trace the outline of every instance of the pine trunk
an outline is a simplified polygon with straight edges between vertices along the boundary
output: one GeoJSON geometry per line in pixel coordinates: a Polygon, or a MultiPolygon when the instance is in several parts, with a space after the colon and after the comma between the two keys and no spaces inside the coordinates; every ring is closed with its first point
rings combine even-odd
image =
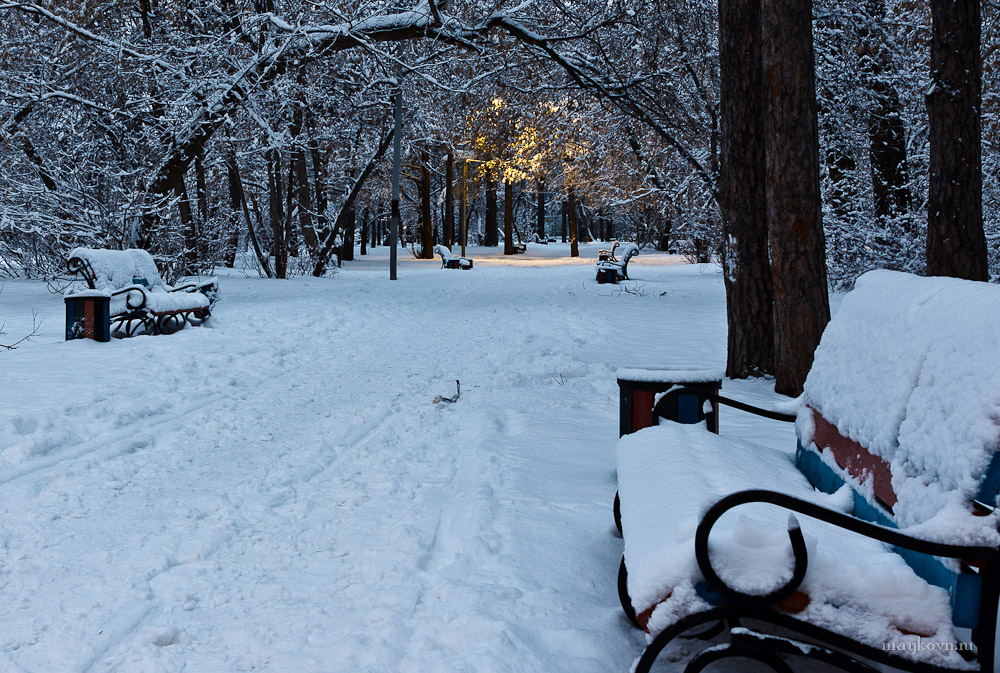
{"type": "Polygon", "coordinates": [[[722,254],[727,305],[728,342],[726,375],[731,378],[742,378],[770,373],[773,368],[773,291],[768,249],[768,233],[766,203],[766,172],[761,60],[761,21],[759,4],[733,0],[720,0],[719,13],[721,141],[719,188],[719,201],[723,232],[722,254]]]}
{"type": "Polygon", "coordinates": [[[830,316],[825,261],[825,244],[822,226],[819,172],[817,107],[815,90],[811,0],[762,0],[762,48],[766,104],[767,207],[774,302],[774,325],[775,391],[792,396],[799,395],[813,360],[813,354],[830,316]]]}
{"type": "Polygon", "coordinates": [[[927,275],[951,276],[984,281],[988,279],[986,247],[982,213],[982,179],[980,121],[981,62],[980,57],[980,0],[932,0],[931,91],[927,96],[930,149],[930,176],[928,210],[927,275]]]}

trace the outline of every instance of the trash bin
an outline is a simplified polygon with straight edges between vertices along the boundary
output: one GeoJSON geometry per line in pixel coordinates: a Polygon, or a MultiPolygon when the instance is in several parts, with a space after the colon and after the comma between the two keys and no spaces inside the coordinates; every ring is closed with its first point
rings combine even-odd
{"type": "MultiPolygon", "coordinates": [[[[722,384],[723,372],[719,370],[689,367],[661,367],[657,368],[626,368],[618,371],[617,378],[620,391],[620,436],[657,424],[657,418],[653,412],[658,394],[666,392],[675,387],[680,387],[717,394],[722,384]]],[[[718,434],[718,402],[711,402],[711,413],[704,410],[705,397],[693,394],[682,394],[666,402],[663,411],[665,417],[680,423],[692,424],[707,420],[709,430],[718,434]]]]}
{"type": "Polygon", "coordinates": [[[84,292],[71,295],[65,297],[66,315],[66,340],[82,338],[87,338],[102,342],[110,342],[110,296],[104,293],[94,292],[84,292]]]}

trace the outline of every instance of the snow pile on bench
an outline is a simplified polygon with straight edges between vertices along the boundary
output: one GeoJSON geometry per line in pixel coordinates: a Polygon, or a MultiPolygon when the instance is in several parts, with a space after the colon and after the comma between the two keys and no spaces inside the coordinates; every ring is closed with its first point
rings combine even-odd
{"type": "Polygon", "coordinates": [[[69,254],[69,259],[78,258],[88,262],[94,274],[95,290],[111,292],[133,285],[137,279],[144,279],[150,288],[163,288],[165,285],[160,276],[154,260],[149,252],[141,249],[115,250],[76,248],[69,254]]]}
{"type": "MultiPolygon", "coordinates": [[[[776,490],[843,512],[851,506],[851,496],[847,488],[831,496],[814,490],[795,466],[791,455],[737,439],[719,437],[701,426],[667,423],[621,437],[616,448],[629,594],[637,614],[653,609],[646,627],[653,635],[684,617],[712,607],[695,588],[704,580],[694,558],[694,533],[706,509],[727,494],[751,488],[776,490]]],[[[947,592],[920,579],[901,557],[877,542],[806,517],[802,521],[809,554],[808,574],[799,589],[810,598],[807,607],[795,616],[877,647],[884,643],[902,643],[916,633],[936,641],[955,642],[947,592]]],[[[731,586],[746,593],[767,594],[791,578],[793,561],[787,533],[788,510],[761,503],[750,503],[724,515],[712,529],[709,549],[716,572],[731,586]]],[[[955,651],[933,654],[934,662],[963,667],[963,662],[955,651]]]]}
{"type": "MultiPolygon", "coordinates": [[[[924,523],[937,516],[947,517],[948,526],[933,526],[935,538],[944,541],[996,544],[999,539],[992,518],[972,517],[967,504],[975,497],[995,452],[1000,448],[1000,286],[942,277],[924,278],[891,271],[872,271],[861,277],[824,333],[805,387],[805,401],[845,435],[888,463],[898,501],[893,511],[900,527],[924,523]],[[966,522],[955,520],[965,513],[966,522]]],[[[805,419],[803,443],[812,441],[805,419]]]]}

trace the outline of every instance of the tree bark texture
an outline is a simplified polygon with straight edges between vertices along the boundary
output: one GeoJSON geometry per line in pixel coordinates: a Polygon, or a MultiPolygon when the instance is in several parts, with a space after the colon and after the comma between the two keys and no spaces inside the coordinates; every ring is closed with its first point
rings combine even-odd
{"type": "Polygon", "coordinates": [[[815,89],[811,0],[762,0],[762,48],[766,113],[767,208],[774,302],[774,327],[775,391],[794,396],[799,395],[813,360],[814,352],[830,316],[825,261],[825,244],[822,226],[819,172],[817,108],[815,89]]]}
{"type": "Polygon", "coordinates": [[[928,208],[927,275],[951,276],[975,280],[987,280],[987,257],[982,215],[982,175],[980,121],[981,98],[980,19],[980,0],[932,0],[931,91],[927,96],[930,149],[930,175],[928,208]]]}
{"type": "Polygon", "coordinates": [[[719,17],[721,140],[720,156],[719,201],[723,232],[722,254],[727,305],[728,342],[726,375],[731,378],[743,378],[771,373],[773,369],[773,291],[768,246],[764,104],[762,88],[761,35],[760,3],[740,0],[719,0],[719,17]]]}

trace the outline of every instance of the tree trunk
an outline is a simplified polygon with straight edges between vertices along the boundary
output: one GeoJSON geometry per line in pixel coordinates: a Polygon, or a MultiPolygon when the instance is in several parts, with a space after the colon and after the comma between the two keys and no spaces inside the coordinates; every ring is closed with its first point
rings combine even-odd
{"type": "Polygon", "coordinates": [[[454,191],[454,159],[453,154],[449,152],[446,158],[445,199],[445,212],[443,225],[444,229],[443,235],[444,239],[444,245],[450,248],[454,245],[455,239],[455,225],[454,216],[455,206],[454,202],[455,198],[454,191]]]}
{"type": "Polygon", "coordinates": [[[761,20],[759,3],[740,0],[720,0],[719,13],[721,144],[718,200],[723,228],[722,258],[726,293],[728,336],[726,375],[731,378],[745,378],[772,372],[774,342],[773,321],[773,291],[768,249],[768,228],[766,204],[764,114],[761,62],[761,20]]]}
{"type": "Polygon", "coordinates": [[[510,180],[505,180],[504,187],[504,255],[514,255],[513,240],[513,186],[510,180]]]}
{"type": "Polygon", "coordinates": [[[498,244],[498,233],[497,218],[498,214],[497,193],[497,183],[495,170],[486,165],[486,196],[485,231],[483,245],[490,247],[496,247],[498,244]]]}
{"type": "Polygon", "coordinates": [[[579,257],[577,212],[575,190],[571,185],[568,189],[568,224],[571,249],[571,257],[579,257]]]}
{"type": "MultiPolygon", "coordinates": [[[[330,225],[327,213],[327,203],[325,187],[326,178],[325,173],[325,167],[318,141],[314,137],[310,141],[310,152],[313,166],[314,184],[314,190],[317,219],[314,225],[316,243],[326,239],[330,231],[330,225]]],[[[318,249],[314,249],[310,252],[315,255],[318,249]]]]}
{"type": "Polygon", "coordinates": [[[181,275],[190,275],[195,273],[197,257],[198,234],[197,225],[192,211],[191,204],[183,176],[176,186],[176,195],[178,199],[178,207],[182,221],[184,241],[184,249],[182,257],[183,265],[181,269],[181,275]]]}
{"type": "Polygon", "coordinates": [[[430,159],[427,150],[423,150],[421,155],[420,178],[420,193],[421,205],[420,209],[421,225],[421,250],[420,259],[434,259],[433,244],[433,227],[431,203],[431,177],[429,169],[429,163],[430,159]]]}
{"type": "Polygon", "coordinates": [[[774,294],[775,366],[775,391],[794,396],[799,395],[813,360],[813,354],[830,316],[821,210],[819,171],[817,110],[815,90],[811,0],[762,0],[762,49],[766,103],[767,208],[774,294]]]}
{"type": "Polygon", "coordinates": [[[988,279],[987,259],[982,212],[982,175],[980,121],[981,100],[980,19],[980,0],[932,0],[931,92],[927,97],[930,149],[930,178],[928,208],[927,275],[951,276],[984,281],[988,279]]]}
{"type": "Polygon", "coordinates": [[[268,257],[264,253],[259,244],[250,216],[246,196],[239,172],[235,152],[230,145],[226,158],[232,207],[233,211],[242,211],[247,228],[247,234],[259,263],[267,278],[273,276],[268,257]]]}
{"type": "Polygon", "coordinates": [[[563,201],[561,209],[562,237],[562,243],[566,243],[568,239],[568,201],[563,201]]]}
{"type": "Polygon", "coordinates": [[[539,177],[537,181],[538,188],[537,199],[537,219],[536,232],[540,240],[545,240],[545,212],[546,206],[545,199],[545,187],[544,178],[539,177]]]}
{"type": "MultiPolygon", "coordinates": [[[[861,69],[872,96],[873,107],[869,112],[868,121],[869,153],[873,190],[873,199],[876,215],[883,220],[907,212],[909,205],[909,193],[907,188],[908,172],[905,131],[902,106],[896,89],[883,75],[883,68],[891,63],[891,55],[883,41],[883,36],[864,29],[862,33],[863,47],[861,69]]],[[[873,26],[886,23],[885,0],[868,0],[861,5],[869,26],[873,26]]]]}
{"type": "Polygon", "coordinates": [[[367,255],[367,250],[368,230],[370,225],[369,220],[369,208],[367,204],[363,212],[361,228],[361,232],[360,255],[367,255]]]}
{"type": "Polygon", "coordinates": [[[282,279],[287,277],[287,252],[284,231],[284,215],[282,199],[281,159],[279,149],[272,148],[266,152],[265,157],[267,168],[269,204],[269,217],[272,234],[272,254],[274,258],[274,272],[276,278],[282,279]]]}

